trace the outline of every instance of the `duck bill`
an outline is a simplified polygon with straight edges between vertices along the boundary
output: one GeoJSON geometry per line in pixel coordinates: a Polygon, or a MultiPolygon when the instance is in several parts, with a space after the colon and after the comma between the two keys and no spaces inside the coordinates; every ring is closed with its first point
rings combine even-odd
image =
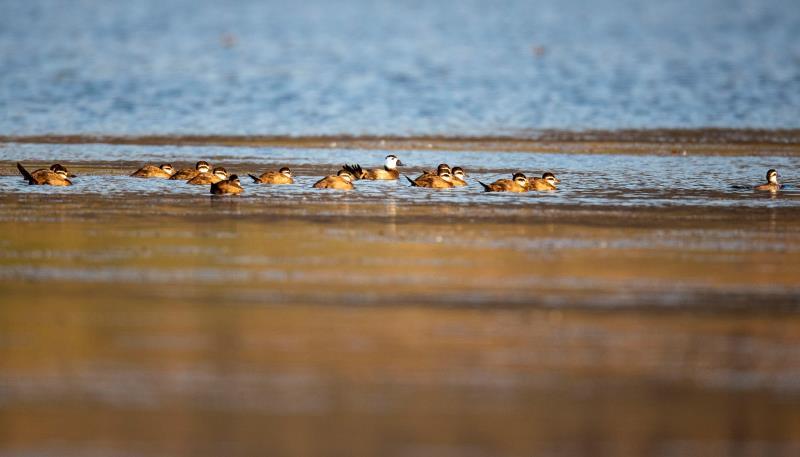
{"type": "Polygon", "coordinates": [[[74,174],[69,173],[71,174],[68,174],[68,177],[71,178],[75,178],[78,176],[74,174]]]}
{"type": "Polygon", "coordinates": [[[405,164],[400,160],[399,159],[396,163],[397,166],[405,166],[405,164]]]}

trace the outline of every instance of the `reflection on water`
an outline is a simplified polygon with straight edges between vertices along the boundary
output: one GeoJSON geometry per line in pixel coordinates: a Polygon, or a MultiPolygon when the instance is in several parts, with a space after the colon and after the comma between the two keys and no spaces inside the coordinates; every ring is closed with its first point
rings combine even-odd
{"type": "Polygon", "coordinates": [[[729,188],[740,182],[760,181],[767,166],[792,170],[797,158],[630,156],[400,152],[416,170],[444,161],[465,166],[474,179],[491,179],[516,169],[551,169],[562,177],[562,188],[553,194],[485,195],[474,186],[442,192],[413,189],[396,182],[359,182],[357,192],[322,192],[308,188],[314,179],[346,161],[379,165],[383,152],[336,151],[152,148],[80,147],[6,146],[0,149],[0,338],[0,456],[58,455],[378,455],[401,456],[760,455],[794,456],[800,452],[800,261],[800,200],[794,189],[774,196],[729,188]],[[240,174],[289,164],[300,176],[300,185],[276,187],[249,185],[241,198],[215,198],[203,187],[124,176],[145,161],[159,162],[208,158],[240,174]],[[26,185],[13,170],[13,162],[39,156],[60,160],[80,175],[70,189],[26,185]],[[85,153],[76,163],[60,159],[85,153]]]}

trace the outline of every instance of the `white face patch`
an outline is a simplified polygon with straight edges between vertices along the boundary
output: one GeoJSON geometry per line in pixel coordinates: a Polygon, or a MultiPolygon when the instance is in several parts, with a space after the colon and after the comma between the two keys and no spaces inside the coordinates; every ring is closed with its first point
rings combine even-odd
{"type": "Polygon", "coordinates": [[[207,173],[211,170],[210,169],[209,167],[205,165],[202,165],[198,167],[197,170],[202,173],[207,173]]]}
{"type": "Polygon", "coordinates": [[[556,183],[556,179],[550,176],[546,178],[546,181],[552,185],[555,185],[556,183]]]}
{"type": "Polygon", "coordinates": [[[63,171],[64,170],[60,170],[56,172],[56,174],[63,178],[67,178],[67,172],[63,171]]]}
{"type": "Polygon", "coordinates": [[[768,178],[768,180],[770,183],[777,184],[777,177],[778,179],[777,173],[771,173],[768,178]]]}
{"type": "Polygon", "coordinates": [[[214,173],[217,177],[223,180],[227,179],[227,174],[224,172],[218,171],[214,173]]]}

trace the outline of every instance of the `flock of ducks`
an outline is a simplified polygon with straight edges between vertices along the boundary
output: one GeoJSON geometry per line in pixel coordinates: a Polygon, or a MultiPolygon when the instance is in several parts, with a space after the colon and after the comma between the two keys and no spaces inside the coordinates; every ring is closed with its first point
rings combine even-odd
{"type": "MultiPolygon", "coordinates": [[[[167,163],[156,166],[147,164],[129,176],[140,178],[157,178],[180,181],[193,185],[210,185],[210,192],[215,195],[240,194],[244,190],[237,175],[228,173],[223,167],[212,168],[207,161],[199,161],[194,168],[176,170],[172,165],[167,163]]],[[[405,165],[394,155],[387,155],[382,168],[364,169],[358,164],[346,164],[334,175],[326,176],[313,184],[312,188],[323,189],[351,190],[355,188],[354,181],[361,180],[398,180],[400,176],[399,166],[405,165]]],[[[552,172],[546,172],[540,177],[529,178],[517,171],[510,179],[501,179],[488,184],[478,181],[486,192],[506,192],[555,191],[560,181],[552,172]]],[[[461,167],[451,167],[446,164],[440,164],[435,171],[425,171],[415,179],[405,176],[412,186],[436,189],[443,189],[467,186],[466,174],[461,167]]],[[[55,164],[47,169],[40,169],[30,172],[17,162],[17,168],[30,185],[72,186],[71,178],[75,177],[63,165],[55,164]]],[[[268,171],[258,176],[249,174],[254,183],[273,185],[294,184],[294,175],[287,166],[275,171],[268,171]]],[[[778,181],[778,172],[771,168],[766,175],[767,183],[752,187],[756,190],[776,191],[782,188],[778,181]]]]}

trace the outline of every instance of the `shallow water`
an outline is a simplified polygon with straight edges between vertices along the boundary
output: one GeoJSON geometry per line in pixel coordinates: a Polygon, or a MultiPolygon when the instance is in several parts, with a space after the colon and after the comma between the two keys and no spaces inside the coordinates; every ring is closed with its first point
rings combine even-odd
{"type": "Polygon", "coordinates": [[[7,0],[0,4],[0,128],[4,134],[76,133],[342,134],[373,134],[520,135],[532,129],[617,129],[627,127],[737,127],[798,128],[800,116],[800,11],[795,0],[674,0],[657,2],[560,0],[506,0],[497,2],[373,1],[326,2],[241,1],[223,5],[210,0],[107,2],[7,0]]]}
{"type": "Polygon", "coordinates": [[[438,151],[395,151],[415,172],[443,161],[464,166],[471,176],[469,188],[439,191],[411,188],[400,182],[358,182],[356,192],[311,190],[313,181],[346,161],[378,166],[386,151],[77,145],[5,145],[0,155],[0,456],[102,456],[226,455],[553,456],[796,455],[800,450],[800,193],[795,187],[773,194],[733,189],[734,185],[760,182],[767,167],[777,167],[791,183],[799,157],[518,153],[438,151]],[[239,197],[211,197],[206,186],[127,177],[144,162],[190,164],[203,158],[242,175],[288,164],[300,177],[297,186],[257,186],[244,180],[245,194],[239,197]],[[505,176],[515,170],[553,170],[563,181],[557,193],[487,196],[473,181],[505,176]],[[72,187],[27,186],[13,167],[17,160],[34,167],[58,160],[78,175],[72,187]]]}

